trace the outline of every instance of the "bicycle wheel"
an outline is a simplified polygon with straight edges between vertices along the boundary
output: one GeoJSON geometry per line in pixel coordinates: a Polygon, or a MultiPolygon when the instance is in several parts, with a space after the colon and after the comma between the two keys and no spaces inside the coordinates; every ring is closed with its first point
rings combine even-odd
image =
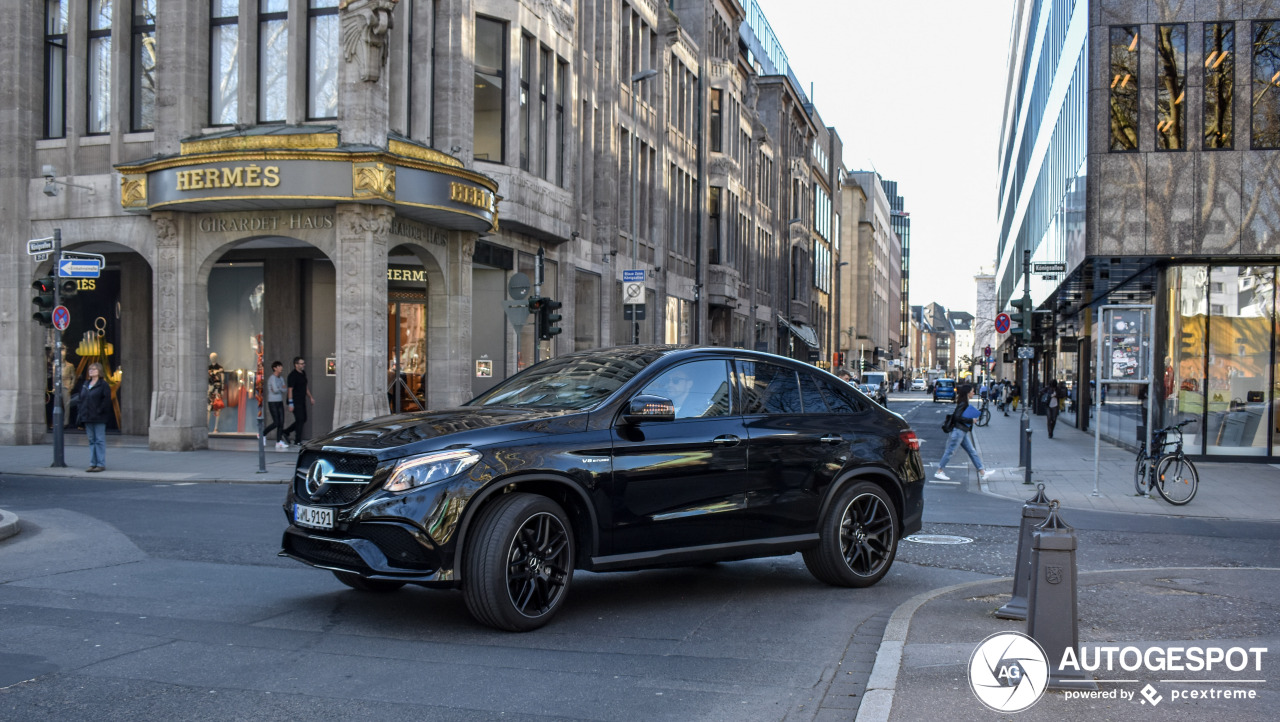
{"type": "Polygon", "coordinates": [[[1143,449],[1138,456],[1134,472],[1134,483],[1136,495],[1141,496],[1149,494],[1149,487],[1147,483],[1147,477],[1149,466],[1145,453],[1145,449],[1143,449]]]}
{"type": "Polygon", "coordinates": [[[976,424],[981,427],[987,426],[991,417],[990,409],[984,407],[981,411],[979,417],[976,421],[976,424]]]}
{"type": "Polygon", "coordinates": [[[1198,489],[1198,472],[1190,460],[1182,454],[1175,454],[1163,457],[1157,465],[1154,485],[1160,496],[1170,503],[1176,505],[1185,505],[1193,499],[1198,489]]]}

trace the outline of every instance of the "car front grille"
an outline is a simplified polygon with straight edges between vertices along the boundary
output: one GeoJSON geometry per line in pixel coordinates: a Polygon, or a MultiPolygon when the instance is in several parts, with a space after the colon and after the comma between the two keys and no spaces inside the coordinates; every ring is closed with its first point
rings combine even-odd
{"type": "Polygon", "coordinates": [[[376,458],[358,455],[321,453],[309,451],[301,454],[295,469],[294,486],[296,496],[314,505],[339,507],[351,504],[379,482],[375,479],[378,462],[376,458]],[[325,484],[313,495],[307,491],[307,476],[312,464],[321,459],[329,463],[334,469],[325,484]]]}

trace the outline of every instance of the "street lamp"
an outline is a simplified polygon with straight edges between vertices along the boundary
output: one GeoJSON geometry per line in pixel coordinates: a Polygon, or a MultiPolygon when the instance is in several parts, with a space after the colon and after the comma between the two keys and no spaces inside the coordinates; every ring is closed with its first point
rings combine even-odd
{"type": "MultiPolygon", "coordinates": [[[[632,269],[638,268],[638,219],[639,147],[638,128],[639,124],[636,118],[636,96],[639,84],[658,75],[658,70],[649,68],[631,75],[631,84],[630,116],[633,124],[632,133],[632,177],[631,222],[631,243],[632,269]]],[[[638,344],[639,340],[640,321],[633,318],[633,344],[638,344]]]]}

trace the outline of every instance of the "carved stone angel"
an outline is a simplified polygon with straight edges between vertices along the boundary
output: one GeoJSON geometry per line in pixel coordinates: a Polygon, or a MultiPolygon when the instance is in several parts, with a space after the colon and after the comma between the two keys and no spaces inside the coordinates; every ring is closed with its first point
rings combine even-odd
{"type": "Polygon", "coordinates": [[[382,68],[386,63],[388,55],[388,35],[393,25],[391,14],[398,0],[342,0],[339,7],[341,14],[342,42],[344,58],[347,62],[355,62],[359,65],[361,81],[378,82],[382,68]]]}

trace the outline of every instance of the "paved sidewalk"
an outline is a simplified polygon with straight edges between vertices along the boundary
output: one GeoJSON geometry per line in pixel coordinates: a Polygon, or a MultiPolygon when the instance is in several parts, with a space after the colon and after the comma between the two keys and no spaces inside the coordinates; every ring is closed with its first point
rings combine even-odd
{"type": "Polygon", "coordinates": [[[230,483],[286,483],[293,473],[298,447],[293,446],[286,452],[276,451],[272,441],[265,453],[266,473],[259,473],[259,459],[255,439],[212,439],[213,449],[179,452],[152,451],[148,449],[145,437],[107,436],[106,471],[86,475],[89,455],[86,436],[69,433],[64,439],[64,468],[52,468],[53,444],[22,446],[0,446],[0,474],[128,480],[132,481],[230,483]]]}
{"type": "MultiPolygon", "coordinates": [[[[1079,642],[1093,654],[1100,647],[1135,647],[1144,654],[1148,648],[1182,647],[1265,648],[1260,672],[1252,667],[1232,672],[1220,663],[1210,672],[1122,669],[1117,661],[1109,672],[1104,666],[1090,674],[1103,692],[1117,695],[1115,699],[1070,699],[1062,692],[1046,692],[1036,705],[1016,716],[1019,720],[1180,719],[1252,720],[1274,719],[1280,693],[1275,655],[1280,652],[1280,614],[1271,596],[1280,580],[1280,569],[1168,568],[1079,573],[1079,642]],[[1254,690],[1255,699],[1175,699],[1175,694],[1202,691],[1254,690]],[[1160,698],[1154,708],[1139,693],[1149,683],[1160,698]],[[1138,613],[1154,604],[1159,613],[1138,613]]],[[[986,637],[999,632],[1026,632],[1026,623],[996,619],[992,612],[1009,599],[1011,580],[1002,579],[958,585],[922,594],[901,605],[889,620],[858,716],[858,722],[875,722],[945,718],[958,721],[1009,718],[983,707],[970,687],[967,668],[975,649],[986,637]]]]}
{"type": "MultiPolygon", "coordinates": [[[[1195,462],[1201,480],[1196,497],[1184,506],[1173,506],[1157,496],[1149,498],[1136,496],[1132,478],[1137,454],[1102,441],[1098,455],[1098,496],[1094,496],[1094,436],[1059,422],[1052,440],[1046,434],[1046,417],[1032,415],[1032,483],[1045,483],[1047,497],[1059,500],[1063,508],[1188,517],[1223,518],[1257,521],[1280,521],[1280,471],[1275,464],[1257,463],[1195,462]]],[[[984,492],[1021,501],[1034,496],[1034,486],[1024,485],[1025,470],[1019,466],[1019,414],[1012,413],[1006,418],[995,407],[989,426],[975,429],[975,436],[984,465],[996,472],[983,485],[984,492]]]]}

